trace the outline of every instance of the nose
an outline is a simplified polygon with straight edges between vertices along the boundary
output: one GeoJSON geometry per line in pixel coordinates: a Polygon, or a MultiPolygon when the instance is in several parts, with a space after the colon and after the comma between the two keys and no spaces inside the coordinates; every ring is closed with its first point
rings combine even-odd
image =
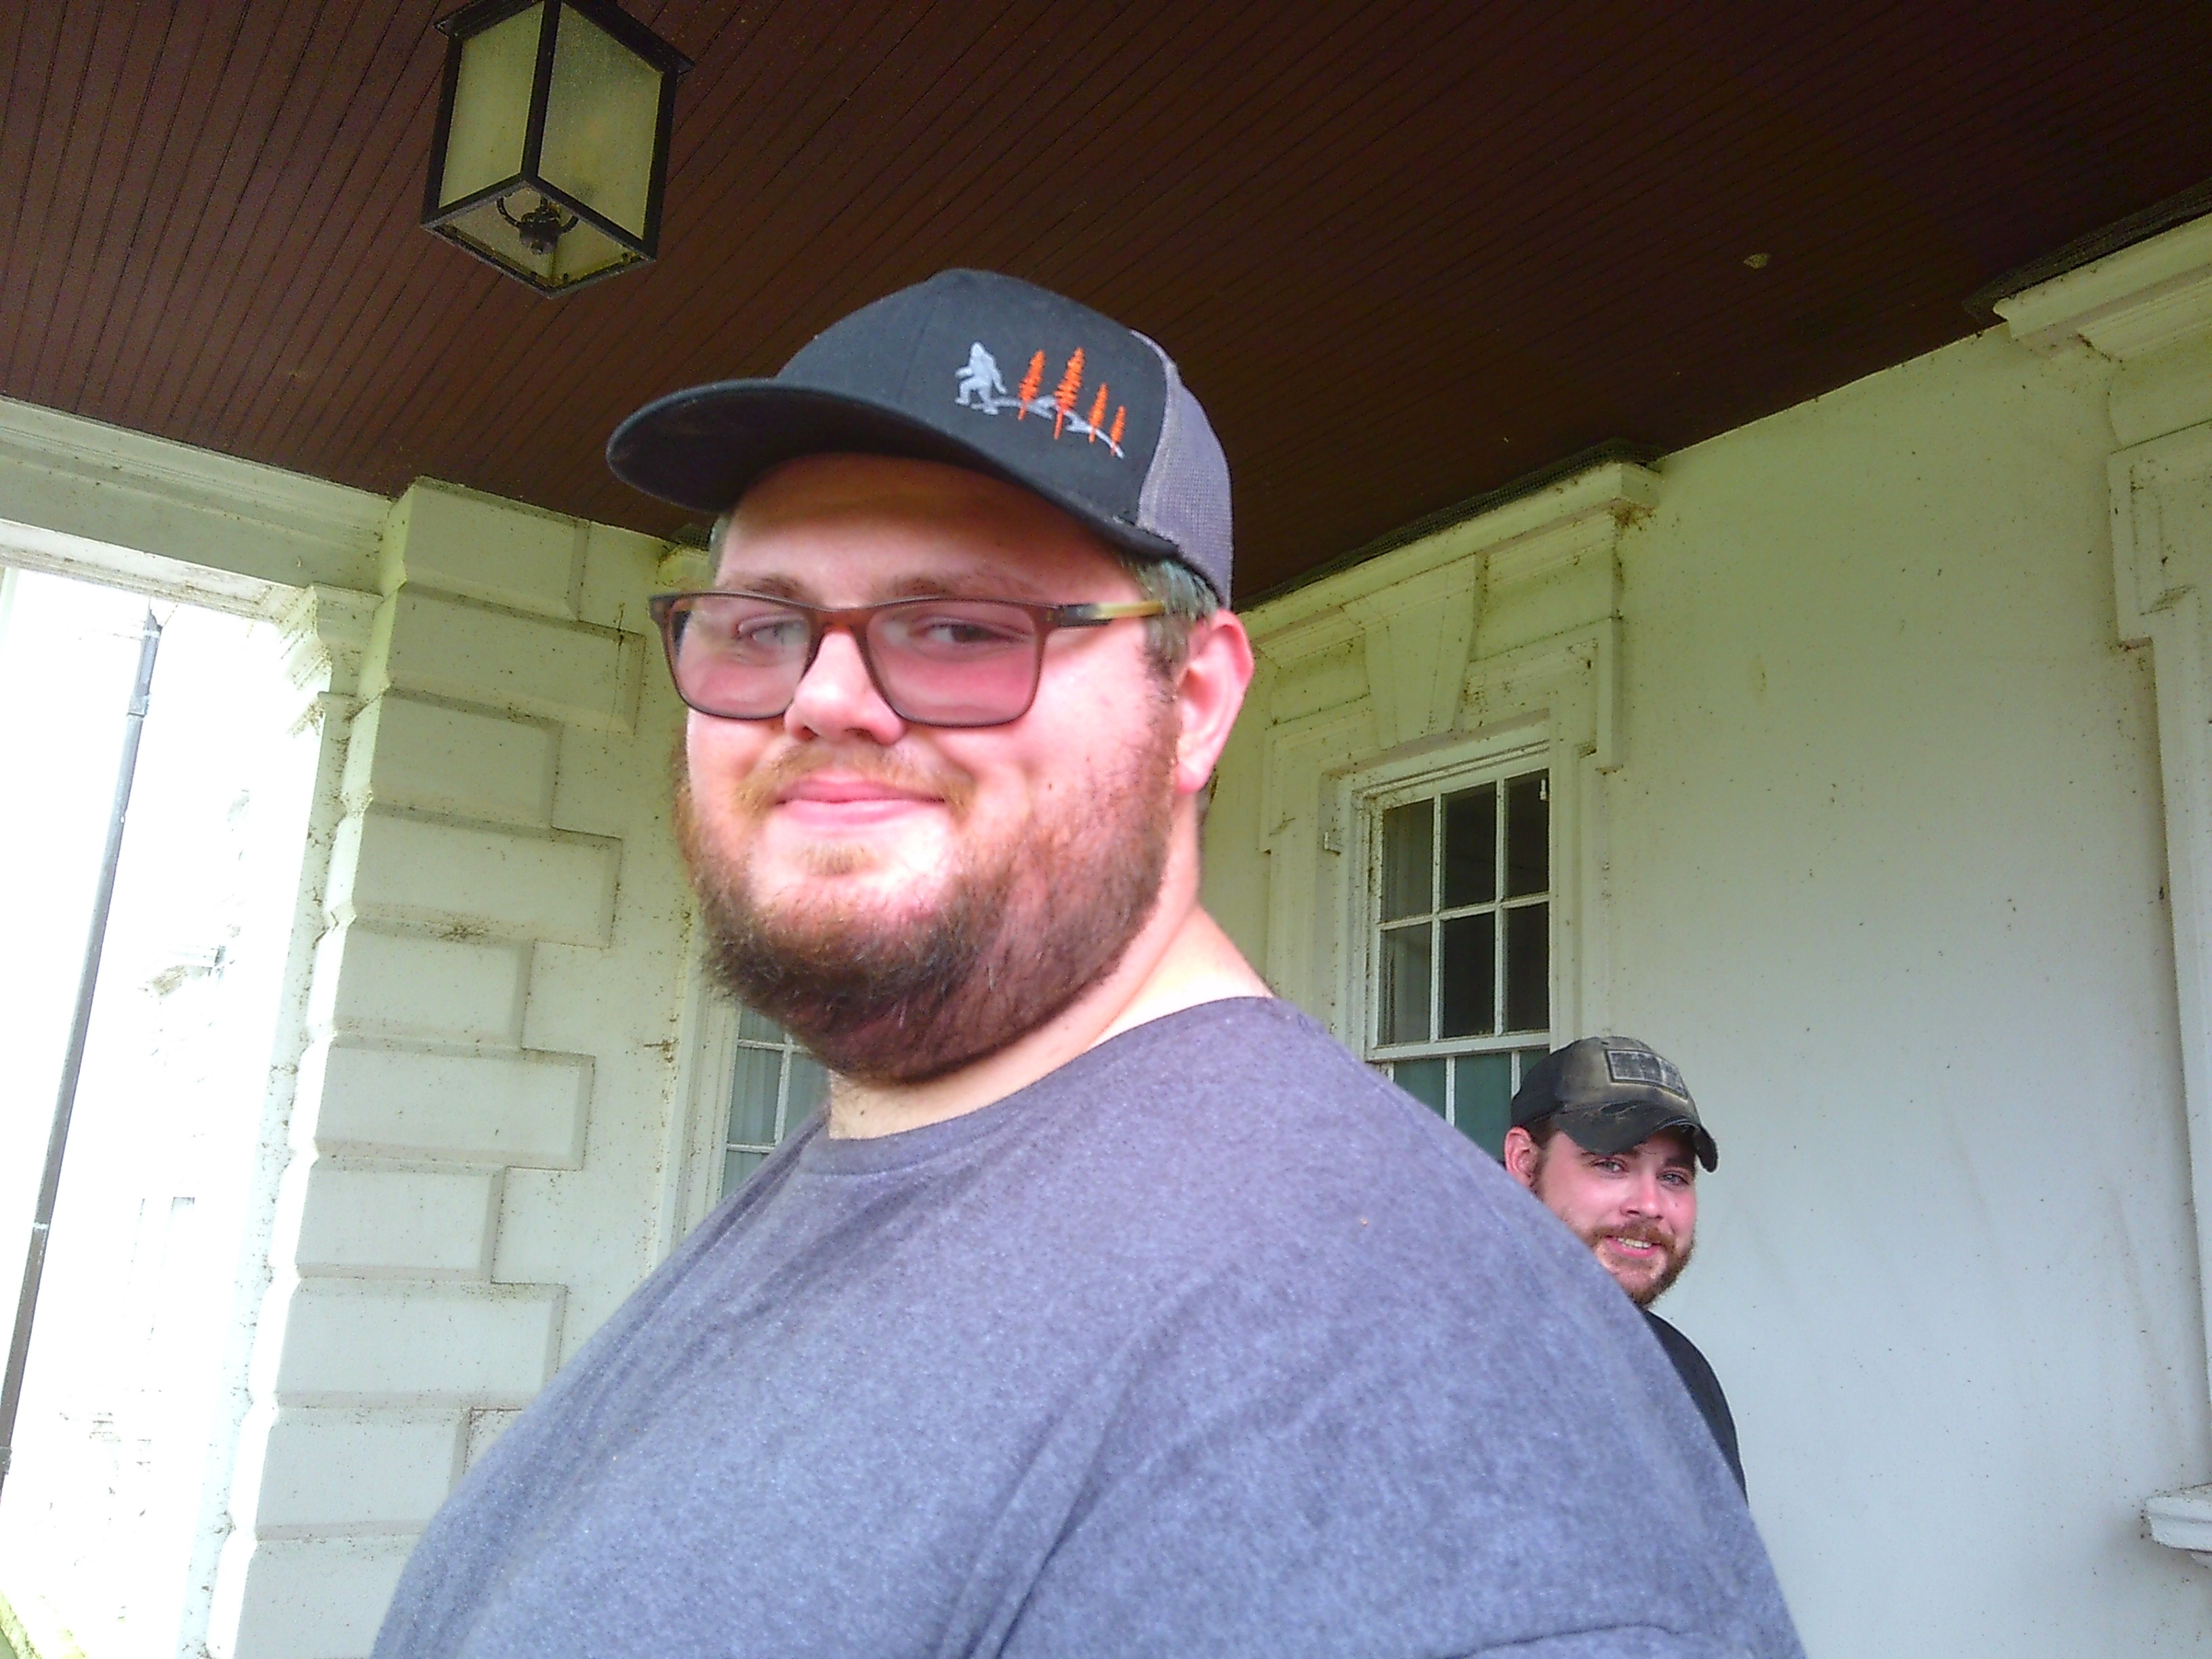
{"type": "Polygon", "coordinates": [[[1657,1173],[1644,1170],[1632,1178],[1624,1201],[1626,1210],[1631,1216],[1656,1218],[1662,1213],[1662,1194],[1657,1173]]]}
{"type": "Polygon", "coordinates": [[[784,717],[787,732],[795,738],[833,739],[858,734],[888,748],[904,733],[905,724],[886,702],[872,678],[856,638],[848,628],[835,628],[826,633],[800,681],[784,717]]]}

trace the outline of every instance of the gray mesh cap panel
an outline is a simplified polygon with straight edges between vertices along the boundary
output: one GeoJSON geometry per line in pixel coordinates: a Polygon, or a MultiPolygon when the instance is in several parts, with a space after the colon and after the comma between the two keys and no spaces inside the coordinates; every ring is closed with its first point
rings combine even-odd
{"type": "Polygon", "coordinates": [[[1206,580],[1223,605],[1231,601],[1233,545],[1231,483],[1225,455],[1200,404],[1182,380],[1176,365],[1152,340],[1139,335],[1160,357],[1167,381],[1163,429],[1139,496],[1138,525],[1174,544],[1188,563],[1206,580]]]}

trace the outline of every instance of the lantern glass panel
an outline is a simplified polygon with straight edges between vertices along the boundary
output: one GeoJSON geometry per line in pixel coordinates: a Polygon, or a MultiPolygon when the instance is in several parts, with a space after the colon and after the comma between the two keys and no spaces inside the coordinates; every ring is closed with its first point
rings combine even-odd
{"type": "Polygon", "coordinates": [[[518,178],[521,174],[540,33],[546,7],[540,2],[462,41],[460,65],[440,194],[441,204],[449,204],[483,189],[518,178]]]}
{"type": "MultiPolygon", "coordinates": [[[[589,18],[572,7],[563,7],[559,15],[552,75],[540,155],[539,175],[547,184],[640,240],[646,235],[663,72],[632,52],[589,18]]],[[[611,242],[593,252],[568,253],[564,236],[559,261],[572,267],[603,267],[611,242]]]]}

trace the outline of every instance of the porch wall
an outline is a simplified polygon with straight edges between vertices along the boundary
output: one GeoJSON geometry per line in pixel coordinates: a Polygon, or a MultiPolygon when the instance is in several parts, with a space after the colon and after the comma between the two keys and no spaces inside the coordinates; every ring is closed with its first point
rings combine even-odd
{"type": "MultiPolygon", "coordinates": [[[[1741,1424],[1751,1500],[1814,1656],[2198,1653],[2211,1570],[2148,1538],[2143,1499],[2212,1474],[2163,845],[2158,735],[2149,664],[2117,637],[2107,515],[2108,362],[2039,359],[1993,331],[1668,459],[1617,537],[1618,727],[1609,755],[1585,749],[1583,1024],[1637,1034],[1680,1062],[1724,1154],[1703,1191],[1699,1260],[1665,1307],[1713,1359],[1741,1424]]],[[[1330,596],[1310,590],[1251,618],[1267,667],[1224,769],[1210,830],[1207,896],[1230,930],[1301,1000],[1328,1010],[1346,949],[1306,867],[1340,863],[1316,787],[1387,751],[1382,727],[1358,712],[1426,661],[1354,641],[1340,666],[1310,641],[1330,596]],[[1318,772],[1291,763],[1328,721],[1362,735],[1318,772]]],[[[1456,593],[1428,603],[1473,612],[1469,695],[1447,727],[1480,727],[1484,571],[1470,563],[1456,593]]]]}

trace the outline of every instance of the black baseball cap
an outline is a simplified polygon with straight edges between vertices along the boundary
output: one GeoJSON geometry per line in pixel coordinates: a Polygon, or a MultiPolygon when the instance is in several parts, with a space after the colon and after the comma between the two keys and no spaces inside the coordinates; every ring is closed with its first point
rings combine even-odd
{"type": "Polygon", "coordinates": [[[1684,1131],[1705,1170],[1717,1169],[1717,1143],[1703,1125],[1678,1069],[1647,1045],[1633,1038],[1607,1036],[1583,1038],[1553,1052],[1528,1070],[1511,1103],[1511,1125],[1524,1127],[1549,1117],[1584,1150],[1604,1157],[1622,1152],[1662,1132],[1684,1131]]]}
{"type": "Polygon", "coordinates": [[[976,471],[1031,491],[1071,514],[1115,547],[1139,556],[1178,560],[1201,576],[1224,605],[1231,596],[1231,516],[1227,462],[1202,410],[1172,362],[1152,341],[1081,304],[1015,277],[954,269],[880,299],[836,322],[799,351],[773,379],[720,381],[665,395],[630,415],[610,438],[606,459],[616,475],[641,491],[705,514],[726,511],[769,469],[815,453],[854,453],[934,460],[976,471]]]}

